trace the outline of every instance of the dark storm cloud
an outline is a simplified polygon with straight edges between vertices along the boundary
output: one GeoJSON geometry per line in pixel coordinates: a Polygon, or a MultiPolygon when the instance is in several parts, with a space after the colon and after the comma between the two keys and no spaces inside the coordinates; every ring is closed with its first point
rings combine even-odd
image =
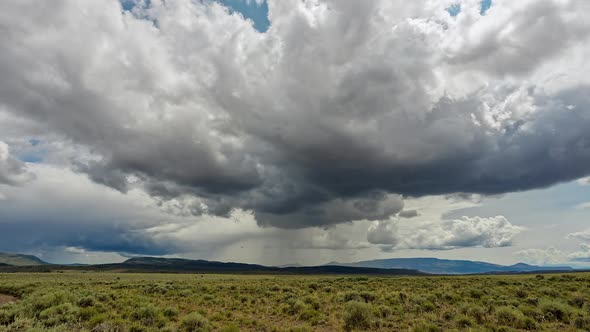
{"type": "MultiPolygon", "coordinates": [[[[580,1],[528,1],[498,4],[483,17],[470,17],[468,5],[456,19],[449,16],[443,2],[339,1],[269,1],[271,28],[263,34],[219,4],[184,0],[155,1],[132,12],[122,11],[118,1],[91,1],[59,0],[46,5],[30,0],[0,3],[0,43],[5,46],[0,56],[0,103],[2,110],[31,119],[68,142],[85,147],[91,155],[74,161],[75,168],[95,181],[124,192],[132,188],[141,188],[163,203],[186,195],[194,197],[182,210],[200,214],[229,215],[233,209],[252,210],[261,225],[288,228],[329,225],[363,219],[383,221],[403,210],[401,195],[414,196],[457,193],[496,194],[538,188],[590,174],[590,89],[585,85],[560,86],[548,92],[528,82],[496,81],[498,76],[531,74],[553,59],[586,42],[589,29],[580,1]],[[515,22],[512,32],[504,32],[501,22],[515,22]],[[537,19],[542,13],[549,24],[540,24],[537,19]],[[472,35],[482,42],[474,43],[463,37],[472,35]],[[551,39],[538,42],[551,29],[551,39]],[[524,50],[535,56],[528,62],[524,50]]],[[[125,243],[123,238],[115,244],[103,243],[97,246],[114,248],[125,243]]]]}
{"type": "Polygon", "coordinates": [[[186,252],[187,250],[204,251],[238,241],[244,237],[252,237],[256,226],[254,221],[237,223],[229,219],[223,219],[186,217],[191,211],[183,212],[183,207],[170,201],[159,204],[138,190],[130,190],[126,195],[105,186],[97,185],[84,176],[62,168],[40,164],[30,165],[31,170],[38,176],[36,180],[28,182],[20,186],[2,187],[5,196],[0,201],[0,250],[11,251],[49,250],[68,247],[84,249],[88,251],[121,252],[119,253],[158,255],[186,252]]]}
{"type": "Polygon", "coordinates": [[[134,231],[125,226],[105,225],[102,221],[94,225],[81,224],[77,223],[65,224],[59,220],[46,219],[34,221],[27,220],[8,223],[3,223],[0,235],[0,251],[17,252],[27,252],[33,249],[46,249],[58,247],[77,247],[92,251],[116,252],[133,254],[154,255],[162,255],[176,253],[182,250],[171,243],[163,243],[156,241],[147,234],[138,231],[134,231]]]}
{"type": "Polygon", "coordinates": [[[399,213],[398,216],[404,218],[413,218],[419,216],[419,214],[417,210],[404,210],[399,213]]]}
{"type": "Polygon", "coordinates": [[[375,192],[363,197],[357,197],[353,199],[335,199],[322,204],[316,204],[310,207],[301,208],[289,213],[271,213],[260,211],[256,213],[256,218],[261,225],[270,226],[275,226],[285,228],[300,228],[317,225],[328,225],[347,222],[353,220],[377,220],[386,219],[395,214],[403,208],[403,202],[399,196],[395,195],[388,195],[383,192],[375,192]]]}
{"type": "MultiPolygon", "coordinates": [[[[470,124],[466,115],[477,110],[470,103],[456,102],[446,102],[433,112],[440,114],[423,122],[424,127],[415,129],[428,135],[431,127],[438,127],[437,138],[446,141],[439,144],[431,143],[443,150],[428,152],[438,154],[429,160],[413,160],[399,161],[393,156],[376,161],[371,160],[375,155],[370,149],[360,150],[366,152],[356,155],[350,159],[366,161],[356,166],[351,162],[348,167],[341,167],[348,162],[344,159],[328,162],[314,160],[309,166],[311,180],[340,193],[356,193],[369,187],[414,196],[460,192],[490,194],[496,194],[545,187],[560,182],[577,179],[587,174],[590,161],[590,104],[587,97],[590,93],[590,88],[584,86],[562,92],[555,96],[536,95],[532,91],[528,96],[535,99],[537,111],[532,119],[514,124],[518,129],[506,128],[496,136],[491,136],[474,123],[470,124]],[[570,102],[577,106],[572,109],[567,109],[570,102]]],[[[331,145],[331,149],[338,149],[338,145],[331,145]]],[[[430,139],[423,136],[423,142],[430,139]]]]}
{"type": "Polygon", "coordinates": [[[171,241],[158,237],[159,233],[152,230],[162,222],[174,222],[173,218],[165,219],[165,215],[155,213],[154,209],[137,197],[126,196],[106,187],[95,185],[86,178],[67,170],[36,164],[29,167],[29,171],[34,172],[38,178],[21,185],[2,188],[6,197],[0,201],[0,251],[27,252],[33,249],[49,249],[57,247],[76,247],[91,250],[149,254],[158,255],[179,251],[179,241],[171,241]]]}

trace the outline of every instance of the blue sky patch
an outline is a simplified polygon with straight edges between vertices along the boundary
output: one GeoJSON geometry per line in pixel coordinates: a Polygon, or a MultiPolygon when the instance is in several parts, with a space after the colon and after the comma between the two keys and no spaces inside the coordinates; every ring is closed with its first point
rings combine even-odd
{"type": "Polygon", "coordinates": [[[123,9],[123,10],[127,11],[131,11],[135,6],[136,5],[135,0],[120,0],[121,5],[123,9]]]}
{"type": "MultiPolygon", "coordinates": [[[[232,13],[237,12],[244,16],[245,18],[253,21],[255,29],[261,32],[266,32],[270,26],[270,22],[268,16],[268,5],[266,1],[263,1],[259,6],[255,0],[216,0],[220,3],[227,7],[232,13]]],[[[131,11],[136,5],[137,0],[120,0],[121,5],[123,10],[127,11],[131,11]]],[[[150,1],[146,1],[146,5],[149,6],[150,1]]]]}
{"type": "Polygon", "coordinates": [[[26,154],[24,155],[17,156],[19,160],[26,163],[38,164],[42,162],[43,162],[43,156],[35,154],[26,154]]]}
{"type": "Polygon", "coordinates": [[[459,14],[461,11],[461,5],[459,4],[453,4],[455,5],[451,5],[447,10],[451,16],[454,16],[452,17],[459,15],[459,14]]]}
{"type": "MultiPolygon", "coordinates": [[[[448,8],[447,9],[450,15],[454,17],[460,14],[461,10],[461,5],[457,3],[453,5],[448,8]]],[[[482,0],[481,3],[481,9],[480,11],[481,15],[485,15],[492,5],[492,0],[482,0]]]]}
{"type": "Polygon", "coordinates": [[[15,156],[21,161],[29,163],[40,163],[44,160],[48,153],[46,149],[42,147],[43,141],[36,138],[32,138],[27,142],[31,145],[19,153],[15,156]]]}
{"type": "Polygon", "coordinates": [[[481,11],[481,15],[486,15],[484,14],[488,11],[492,4],[492,0],[482,0],[481,11]]]}
{"type": "Polygon", "coordinates": [[[253,21],[255,29],[261,32],[266,32],[270,26],[270,22],[268,16],[268,5],[266,1],[263,1],[261,5],[257,5],[254,0],[246,1],[248,0],[219,0],[219,2],[226,6],[233,12],[237,12],[241,13],[244,17],[253,21]]]}
{"type": "Polygon", "coordinates": [[[24,153],[17,156],[17,158],[23,162],[30,163],[42,163],[47,153],[46,151],[37,151],[39,152],[34,152],[24,153]]]}

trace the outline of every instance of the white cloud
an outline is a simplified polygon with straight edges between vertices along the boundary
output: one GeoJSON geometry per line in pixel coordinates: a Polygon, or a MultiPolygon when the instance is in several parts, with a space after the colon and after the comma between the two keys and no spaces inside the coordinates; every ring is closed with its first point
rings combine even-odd
{"type": "Polygon", "coordinates": [[[247,4],[255,3],[257,6],[261,6],[264,2],[266,0],[245,0],[247,4]]]}
{"type": "Polygon", "coordinates": [[[570,261],[581,262],[590,262],[590,244],[589,244],[584,243],[580,244],[580,251],[571,253],[567,256],[570,261]]]}
{"type": "Polygon", "coordinates": [[[553,247],[546,249],[528,249],[515,252],[514,255],[520,259],[528,263],[541,266],[546,265],[558,264],[563,263],[567,261],[567,253],[553,247]]]}
{"type": "Polygon", "coordinates": [[[516,252],[514,254],[528,262],[539,264],[554,264],[572,262],[590,262],[590,243],[590,229],[579,232],[571,233],[566,236],[566,239],[571,240],[581,241],[580,250],[567,252],[551,247],[547,249],[529,249],[516,252]]]}
{"type": "Polygon", "coordinates": [[[4,142],[0,141],[0,184],[13,185],[20,185],[27,182],[32,180],[35,177],[33,173],[29,172],[25,164],[11,156],[10,151],[8,145],[4,142]]]}
{"type": "Polygon", "coordinates": [[[456,220],[444,220],[427,224],[404,231],[399,231],[396,220],[379,222],[375,223],[369,230],[368,239],[371,243],[384,245],[391,250],[411,249],[444,250],[469,247],[480,247],[491,248],[511,246],[514,236],[522,232],[524,228],[512,225],[503,215],[490,218],[472,217],[466,217],[456,220]]]}
{"type": "Polygon", "coordinates": [[[574,239],[576,240],[590,242],[590,229],[589,229],[582,231],[568,234],[566,238],[569,239],[574,239]]]}
{"type": "Polygon", "coordinates": [[[195,195],[203,208],[190,209],[190,213],[227,216],[233,208],[255,211],[261,224],[285,227],[321,226],[362,219],[385,219],[400,211],[384,206],[382,216],[349,207],[357,204],[379,204],[383,201],[366,198],[400,194],[415,196],[461,192],[492,194],[542,187],[588,174],[589,159],[583,147],[588,137],[588,105],[585,72],[589,27],[579,1],[498,1],[484,17],[479,14],[477,1],[463,2],[461,14],[454,18],[445,11],[450,1],[269,1],[271,28],[262,35],[239,15],[231,15],[220,3],[183,0],[156,1],[123,12],[118,1],[87,1],[61,0],[49,9],[31,0],[0,4],[0,22],[8,28],[0,65],[4,84],[0,84],[0,112],[19,116],[79,149],[91,152],[93,159],[75,160],[78,170],[88,173],[94,181],[125,191],[130,176],[151,195],[164,201],[195,195]],[[563,164],[573,165],[565,172],[552,171],[563,164]],[[556,78],[568,75],[567,83],[556,78]]]}
{"type": "Polygon", "coordinates": [[[64,250],[66,253],[75,254],[87,254],[87,252],[85,249],[77,247],[65,247],[64,250]]]}
{"type": "Polygon", "coordinates": [[[399,243],[397,222],[388,220],[386,221],[379,221],[375,222],[369,227],[367,235],[367,241],[373,244],[392,246],[393,247],[399,243]]]}
{"type": "Polygon", "coordinates": [[[528,263],[539,265],[566,264],[571,263],[590,262],[590,244],[582,243],[579,251],[567,252],[551,247],[547,249],[528,249],[515,252],[514,255],[528,263]]]}

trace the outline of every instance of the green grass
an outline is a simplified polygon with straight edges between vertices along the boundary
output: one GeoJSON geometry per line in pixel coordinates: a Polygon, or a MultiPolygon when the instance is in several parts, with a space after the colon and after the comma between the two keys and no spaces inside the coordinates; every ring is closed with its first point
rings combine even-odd
{"type": "Polygon", "coordinates": [[[245,331],[590,331],[590,274],[544,275],[436,277],[350,277],[328,276],[255,276],[180,274],[134,274],[66,272],[35,273],[0,274],[0,294],[11,295],[20,299],[15,303],[0,305],[0,332],[15,331],[221,331],[229,332],[245,331]]]}

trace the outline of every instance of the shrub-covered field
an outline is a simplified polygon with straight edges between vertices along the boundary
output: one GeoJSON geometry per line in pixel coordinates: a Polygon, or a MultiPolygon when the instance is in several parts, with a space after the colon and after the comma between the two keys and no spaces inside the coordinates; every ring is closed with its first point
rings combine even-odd
{"type": "Polygon", "coordinates": [[[322,331],[558,331],[590,331],[590,274],[444,277],[386,277],[290,276],[246,276],[181,274],[53,273],[34,274],[0,274],[0,292],[7,303],[0,303],[0,331],[322,331]]]}

